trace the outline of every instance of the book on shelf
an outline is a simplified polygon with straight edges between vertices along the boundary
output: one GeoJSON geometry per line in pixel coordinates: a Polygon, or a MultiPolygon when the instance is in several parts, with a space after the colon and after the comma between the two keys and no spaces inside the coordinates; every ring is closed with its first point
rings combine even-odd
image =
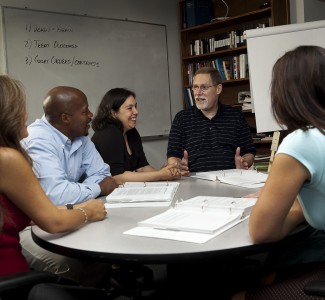
{"type": "Polygon", "coordinates": [[[256,198],[242,198],[224,197],[202,196],[198,196],[184,201],[178,201],[175,206],[170,208],[166,211],[143,221],[138,222],[138,226],[154,228],[160,230],[174,230],[207,234],[215,234],[221,232],[226,228],[229,228],[248,217],[252,208],[256,202],[256,198]]]}
{"type": "Polygon", "coordinates": [[[226,80],[230,80],[233,79],[233,75],[232,68],[231,64],[229,60],[223,60],[222,63],[223,67],[223,71],[225,75],[226,79],[226,80]]]}
{"type": "Polygon", "coordinates": [[[160,182],[127,182],[123,185],[121,185],[117,188],[110,194],[106,198],[106,202],[105,204],[106,208],[123,207],[166,206],[170,205],[179,186],[179,182],[158,181],[160,182]]]}
{"type": "Polygon", "coordinates": [[[212,1],[210,0],[185,0],[186,17],[186,21],[187,27],[189,27],[196,26],[201,24],[210,22],[213,18],[213,12],[212,1]]]}
{"type": "Polygon", "coordinates": [[[193,102],[192,95],[190,89],[190,88],[185,87],[184,90],[184,96],[186,108],[191,108],[189,107],[193,106],[193,102]]]}
{"type": "Polygon", "coordinates": [[[190,177],[207,180],[214,181],[218,181],[222,183],[238,186],[249,188],[257,188],[263,186],[267,178],[268,174],[256,171],[256,170],[232,169],[224,170],[202,172],[198,172],[190,174],[190,177]]]}
{"type": "Polygon", "coordinates": [[[247,54],[245,53],[239,55],[239,78],[247,78],[248,76],[248,61],[247,54]]]}
{"type": "Polygon", "coordinates": [[[239,79],[239,56],[234,56],[233,59],[233,79],[239,79]]]}
{"type": "Polygon", "coordinates": [[[216,67],[219,72],[220,76],[222,80],[222,81],[226,81],[227,80],[226,75],[224,71],[223,62],[221,59],[215,59],[215,63],[216,67]]]}
{"type": "Polygon", "coordinates": [[[191,88],[187,88],[187,92],[189,101],[190,108],[191,107],[194,105],[195,99],[194,101],[194,96],[192,92],[191,88]]]}

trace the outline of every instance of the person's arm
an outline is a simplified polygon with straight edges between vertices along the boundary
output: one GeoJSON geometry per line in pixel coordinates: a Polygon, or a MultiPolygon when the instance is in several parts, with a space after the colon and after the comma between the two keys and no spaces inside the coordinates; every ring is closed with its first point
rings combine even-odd
{"type": "Polygon", "coordinates": [[[167,155],[167,165],[172,165],[177,164],[181,171],[182,176],[189,176],[188,159],[188,152],[184,149],[186,148],[182,130],[183,126],[184,111],[179,111],[181,112],[177,113],[173,121],[170,132],[168,140],[167,155]]]}
{"type": "Polygon", "coordinates": [[[253,165],[256,152],[256,150],[253,141],[251,132],[249,126],[242,113],[240,112],[238,123],[237,132],[237,138],[238,144],[236,150],[235,158],[235,162],[236,168],[244,169],[248,169],[249,168],[253,165]]]}
{"type": "Polygon", "coordinates": [[[68,210],[64,209],[60,209],[53,204],[45,194],[30,166],[22,154],[15,150],[7,148],[2,148],[0,156],[1,173],[0,180],[0,191],[4,193],[10,200],[36,224],[46,231],[52,233],[64,232],[74,230],[89,221],[96,221],[103,220],[106,215],[104,204],[101,200],[92,199],[84,203],[82,209],[68,210]]]}
{"type": "Polygon", "coordinates": [[[122,173],[114,176],[117,182],[138,181],[145,181],[149,182],[151,181],[172,180],[179,179],[181,175],[179,170],[176,166],[176,164],[166,166],[166,165],[162,167],[158,170],[148,164],[145,154],[143,150],[141,139],[137,132],[135,130],[129,140],[129,144],[133,150],[137,152],[138,159],[137,164],[138,168],[133,172],[129,171],[125,171],[122,173]]]}
{"type": "Polygon", "coordinates": [[[109,165],[104,162],[101,156],[95,147],[94,143],[88,138],[85,138],[83,142],[84,144],[82,160],[82,169],[85,170],[82,176],[85,178],[81,183],[86,186],[90,186],[98,184],[100,188],[100,195],[107,195],[111,193],[114,189],[118,187],[118,185],[114,179],[111,175],[109,165]]]}
{"type": "Polygon", "coordinates": [[[176,157],[169,157],[167,160],[167,165],[172,165],[179,169],[182,176],[189,176],[188,159],[188,152],[185,150],[184,149],[183,156],[181,159],[176,157]]]}
{"type": "Polygon", "coordinates": [[[125,171],[124,173],[117,175],[114,176],[115,180],[119,183],[128,182],[126,181],[135,182],[139,182],[144,181],[142,182],[158,181],[167,180],[165,181],[178,179],[182,176],[181,175],[178,168],[176,168],[176,165],[168,165],[158,170],[155,170],[154,168],[147,166],[142,169],[147,169],[147,171],[142,170],[133,172],[129,171],[125,171]],[[151,171],[148,171],[150,167],[151,171]]]}
{"type": "Polygon", "coordinates": [[[278,154],[275,159],[267,180],[259,196],[257,203],[253,208],[250,216],[249,227],[250,235],[254,243],[260,243],[276,241],[283,238],[301,223],[305,220],[301,210],[300,205],[296,203],[296,198],[304,182],[310,179],[310,172],[300,162],[288,155],[284,154],[278,154]]]}

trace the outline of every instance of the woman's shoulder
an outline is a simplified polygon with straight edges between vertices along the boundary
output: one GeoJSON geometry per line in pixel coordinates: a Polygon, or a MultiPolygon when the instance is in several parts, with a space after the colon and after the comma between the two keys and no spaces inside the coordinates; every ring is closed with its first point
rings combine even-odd
{"type": "Polygon", "coordinates": [[[122,134],[121,130],[116,125],[112,124],[108,124],[108,125],[104,127],[104,128],[100,130],[96,130],[93,135],[94,138],[94,136],[97,137],[106,136],[106,138],[108,134],[122,134]]]}
{"type": "Polygon", "coordinates": [[[3,170],[7,167],[11,168],[18,164],[23,163],[21,162],[26,162],[26,160],[22,153],[15,149],[8,147],[0,147],[0,169],[3,170]]]}
{"type": "Polygon", "coordinates": [[[0,147],[0,160],[3,159],[8,160],[15,159],[22,156],[22,154],[17,150],[13,148],[7,147],[0,147]]]}
{"type": "Polygon", "coordinates": [[[98,145],[104,142],[104,143],[109,142],[123,140],[124,142],[123,134],[120,129],[116,126],[112,124],[109,125],[101,130],[97,131],[95,131],[91,139],[95,144],[96,145],[98,145]]]}

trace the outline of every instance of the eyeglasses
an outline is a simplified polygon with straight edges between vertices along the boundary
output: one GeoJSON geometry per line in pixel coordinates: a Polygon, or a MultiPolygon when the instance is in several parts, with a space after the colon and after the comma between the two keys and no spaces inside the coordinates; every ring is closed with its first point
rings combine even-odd
{"type": "Polygon", "coordinates": [[[204,92],[208,91],[210,87],[217,85],[215,84],[211,85],[203,85],[199,86],[197,85],[193,85],[192,88],[193,91],[197,91],[202,90],[204,92]]]}

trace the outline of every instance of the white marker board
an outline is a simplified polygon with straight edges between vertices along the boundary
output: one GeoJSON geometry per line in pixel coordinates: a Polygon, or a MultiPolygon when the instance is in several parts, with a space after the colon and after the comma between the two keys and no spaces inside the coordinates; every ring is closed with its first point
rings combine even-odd
{"type": "Polygon", "coordinates": [[[81,89],[87,96],[91,111],[95,113],[103,95],[111,88],[122,87],[128,88],[136,93],[139,112],[137,127],[142,137],[160,136],[168,134],[171,124],[171,115],[167,48],[166,29],[164,25],[73,15],[8,7],[2,7],[2,14],[3,34],[2,39],[4,47],[0,49],[4,53],[1,61],[6,64],[1,69],[9,75],[22,81],[26,89],[27,95],[27,107],[29,114],[29,123],[42,116],[42,102],[48,90],[59,85],[71,86],[81,89]]]}
{"type": "Polygon", "coordinates": [[[250,81],[251,95],[253,99],[257,129],[257,132],[267,132],[280,130],[280,127],[272,116],[271,108],[270,87],[272,75],[272,69],[277,59],[281,57],[284,53],[301,45],[317,45],[325,48],[325,20],[298,24],[294,24],[257,29],[247,30],[245,33],[247,40],[248,56],[250,76],[250,81]]]}

